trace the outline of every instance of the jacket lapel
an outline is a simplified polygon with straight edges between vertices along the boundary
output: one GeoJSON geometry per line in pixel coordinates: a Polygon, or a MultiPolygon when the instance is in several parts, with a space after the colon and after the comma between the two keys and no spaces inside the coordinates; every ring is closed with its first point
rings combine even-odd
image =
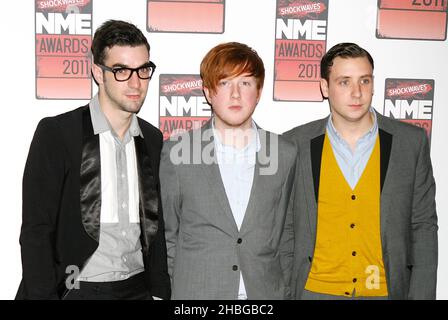
{"type": "MultiPolygon", "coordinates": [[[[217,200],[221,209],[224,213],[227,219],[222,219],[228,221],[228,225],[232,231],[232,235],[238,234],[238,228],[231,209],[226,193],[217,161],[214,145],[214,140],[213,135],[207,133],[207,136],[210,136],[210,140],[204,139],[203,133],[208,130],[212,130],[211,121],[213,120],[210,120],[200,129],[201,133],[201,156],[204,149],[208,150],[210,144],[213,144],[210,155],[213,159],[211,164],[204,163],[201,157],[201,165],[200,166],[204,173],[207,181],[209,185],[210,189],[217,200]]],[[[193,153],[196,152],[193,145],[198,142],[192,138],[191,143],[193,153]]]]}
{"type": "Polygon", "coordinates": [[[317,227],[317,216],[319,187],[321,163],[321,160],[325,136],[326,124],[328,120],[328,117],[318,122],[315,131],[315,135],[309,142],[309,157],[305,157],[303,162],[299,165],[303,166],[304,178],[303,176],[307,201],[307,208],[309,219],[310,232],[315,240],[317,227]]]}
{"type": "Polygon", "coordinates": [[[379,130],[380,148],[380,178],[381,176],[380,183],[381,188],[380,190],[382,191],[384,184],[388,168],[389,161],[391,152],[392,142],[392,135],[380,128],[379,130]]]}
{"type": "Polygon", "coordinates": [[[259,201],[258,197],[262,197],[266,196],[263,192],[260,187],[266,184],[269,184],[269,180],[273,178],[273,176],[267,175],[261,176],[261,170],[263,165],[260,161],[260,155],[271,155],[271,151],[269,147],[271,144],[271,140],[270,142],[271,135],[267,132],[257,126],[256,130],[257,128],[259,134],[260,150],[256,154],[256,159],[255,163],[253,180],[249,197],[248,205],[247,206],[241,226],[240,231],[242,234],[245,230],[246,226],[250,226],[252,221],[257,215],[257,210],[256,206],[259,201]]]}
{"type": "Polygon", "coordinates": [[[80,173],[80,203],[82,223],[89,236],[99,243],[100,218],[101,204],[101,168],[100,153],[99,136],[94,134],[91,120],[89,107],[87,105],[82,113],[83,140],[80,173]]]}
{"type": "MultiPolygon", "coordinates": [[[[138,175],[139,195],[139,213],[140,221],[142,246],[143,250],[148,250],[158,231],[159,217],[159,196],[154,174],[151,158],[149,154],[145,143],[145,139],[137,135],[134,139],[136,154],[138,175]]],[[[146,139],[151,139],[148,135],[146,139]]]]}
{"type": "MultiPolygon", "coordinates": [[[[381,185],[380,208],[380,215],[381,237],[383,247],[383,251],[386,247],[386,230],[385,226],[387,225],[388,215],[390,210],[389,207],[391,201],[393,201],[388,193],[383,193],[384,186],[387,181],[388,173],[388,169],[392,150],[393,136],[393,130],[387,127],[387,123],[385,123],[385,118],[377,112],[377,118],[379,130],[380,146],[380,181],[381,185]]],[[[387,259],[387,255],[383,255],[383,259],[387,259]]]]}
{"type": "Polygon", "coordinates": [[[325,136],[325,134],[320,135],[314,138],[310,141],[310,148],[311,164],[312,168],[314,197],[317,204],[318,199],[319,187],[320,177],[321,161],[325,136]]]}

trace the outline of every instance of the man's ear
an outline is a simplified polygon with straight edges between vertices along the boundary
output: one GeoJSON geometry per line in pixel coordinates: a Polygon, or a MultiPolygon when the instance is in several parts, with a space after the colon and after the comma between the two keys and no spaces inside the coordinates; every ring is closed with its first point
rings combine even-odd
{"type": "Polygon", "coordinates": [[[257,105],[259,101],[260,100],[263,89],[263,86],[261,86],[258,91],[257,101],[257,105]]]}
{"type": "Polygon", "coordinates": [[[209,88],[205,87],[203,87],[203,91],[205,95],[207,102],[211,105],[210,91],[209,88]]]}
{"type": "Polygon", "coordinates": [[[92,74],[94,78],[98,85],[103,83],[104,82],[103,75],[104,74],[102,69],[97,65],[92,63],[92,74]]]}
{"type": "Polygon", "coordinates": [[[328,83],[326,79],[321,79],[320,82],[320,86],[322,94],[324,98],[328,98],[328,83]]]}

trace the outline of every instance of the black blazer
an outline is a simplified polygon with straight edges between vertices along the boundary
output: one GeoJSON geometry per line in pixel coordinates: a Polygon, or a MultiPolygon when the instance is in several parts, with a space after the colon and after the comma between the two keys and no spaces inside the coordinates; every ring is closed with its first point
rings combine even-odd
{"type": "MultiPolygon", "coordinates": [[[[57,116],[42,119],[37,127],[30,149],[23,177],[23,213],[20,239],[22,260],[23,277],[15,299],[62,299],[67,292],[66,279],[73,271],[73,265],[81,270],[87,260],[97,249],[99,241],[101,198],[101,186],[99,136],[94,134],[88,105],[57,116]]],[[[167,269],[166,248],[158,172],[162,142],[162,133],[150,124],[139,118],[138,122],[144,137],[134,137],[138,167],[140,196],[139,209],[142,251],[145,268],[145,276],[151,295],[166,299],[170,298],[170,281],[167,269]]]]}

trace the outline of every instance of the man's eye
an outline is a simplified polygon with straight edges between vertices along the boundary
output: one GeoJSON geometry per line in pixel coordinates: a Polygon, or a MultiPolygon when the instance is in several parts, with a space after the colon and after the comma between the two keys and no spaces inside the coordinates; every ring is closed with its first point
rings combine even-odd
{"type": "Polygon", "coordinates": [[[363,84],[369,84],[370,83],[370,79],[362,79],[361,82],[363,84]]]}
{"type": "Polygon", "coordinates": [[[348,85],[348,80],[343,80],[339,82],[341,83],[339,84],[346,86],[344,85],[348,85]]]}
{"type": "Polygon", "coordinates": [[[150,71],[150,67],[141,67],[140,69],[139,67],[139,72],[143,74],[148,74],[150,71]]]}
{"type": "Polygon", "coordinates": [[[117,68],[116,70],[115,68],[115,73],[122,74],[126,73],[127,71],[127,69],[123,68],[117,68]]]}

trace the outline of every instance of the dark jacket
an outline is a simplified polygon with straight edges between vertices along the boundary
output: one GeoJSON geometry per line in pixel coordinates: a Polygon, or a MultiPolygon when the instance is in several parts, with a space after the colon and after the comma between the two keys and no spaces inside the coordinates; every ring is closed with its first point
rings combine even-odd
{"type": "MultiPolygon", "coordinates": [[[[20,238],[22,261],[23,277],[15,299],[62,299],[67,292],[66,279],[75,266],[81,270],[88,259],[97,249],[99,242],[101,198],[101,181],[99,135],[94,135],[88,105],[66,113],[41,120],[34,135],[25,167],[23,182],[23,218],[20,238]]],[[[151,295],[166,299],[170,298],[170,281],[167,271],[166,246],[164,234],[164,222],[160,200],[159,176],[158,176],[162,138],[160,131],[142,119],[137,119],[144,137],[134,137],[138,167],[140,196],[139,209],[142,251],[145,268],[145,277],[151,295]]]]}

